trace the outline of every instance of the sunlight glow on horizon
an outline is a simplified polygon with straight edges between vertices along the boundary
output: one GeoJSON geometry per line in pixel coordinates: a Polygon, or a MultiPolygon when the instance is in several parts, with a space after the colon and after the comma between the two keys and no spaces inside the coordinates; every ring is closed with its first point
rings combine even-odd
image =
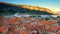
{"type": "Polygon", "coordinates": [[[60,12],[60,8],[56,7],[51,7],[45,6],[41,6],[39,7],[47,8],[53,11],[54,12],[60,12]]]}

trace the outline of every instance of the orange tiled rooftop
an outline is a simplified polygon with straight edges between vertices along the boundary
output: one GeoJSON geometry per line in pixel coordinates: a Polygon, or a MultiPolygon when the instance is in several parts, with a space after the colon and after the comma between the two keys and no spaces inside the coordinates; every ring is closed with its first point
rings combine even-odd
{"type": "Polygon", "coordinates": [[[0,17],[1,18],[0,27],[0,33],[13,34],[41,34],[45,32],[49,34],[53,33],[55,34],[59,34],[60,32],[60,26],[54,25],[58,23],[57,22],[56,20],[50,21],[52,20],[41,20],[37,18],[32,18],[26,17],[28,18],[16,17],[9,17],[11,18],[0,17]],[[50,32],[51,33],[49,33],[49,32],[50,32]]]}

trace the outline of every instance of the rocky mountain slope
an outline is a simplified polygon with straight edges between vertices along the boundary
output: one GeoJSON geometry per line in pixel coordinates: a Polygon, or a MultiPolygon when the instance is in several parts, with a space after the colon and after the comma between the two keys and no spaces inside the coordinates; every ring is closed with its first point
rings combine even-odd
{"type": "Polygon", "coordinates": [[[32,6],[24,5],[12,4],[4,2],[0,2],[0,15],[8,15],[18,13],[22,13],[26,14],[24,13],[30,14],[43,15],[52,15],[57,14],[49,9],[41,7],[36,6],[32,6]]]}

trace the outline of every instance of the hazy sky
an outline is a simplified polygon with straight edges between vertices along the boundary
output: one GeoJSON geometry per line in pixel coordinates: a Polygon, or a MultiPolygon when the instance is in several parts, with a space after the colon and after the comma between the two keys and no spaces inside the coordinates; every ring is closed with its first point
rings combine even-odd
{"type": "Polygon", "coordinates": [[[53,11],[60,11],[60,0],[0,0],[0,2],[7,2],[15,4],[22,4],[35,6],[39,6],[51,9],[53,11]]]}

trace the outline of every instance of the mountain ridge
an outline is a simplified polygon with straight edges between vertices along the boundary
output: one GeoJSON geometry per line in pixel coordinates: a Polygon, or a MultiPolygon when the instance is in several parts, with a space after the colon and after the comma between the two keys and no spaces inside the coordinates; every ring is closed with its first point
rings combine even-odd
{"type": "Polygon", "coordinates": [[[35,6],[23,5],[12,4],[4,2],[0,2],[0,4],[3,4],[11,6],[16,6],[21,7],[25,9],[33,10],[40,11],[46,12],[56,15],[56,13],[47,8],[39,7],[40,6],[35,6]]]}

